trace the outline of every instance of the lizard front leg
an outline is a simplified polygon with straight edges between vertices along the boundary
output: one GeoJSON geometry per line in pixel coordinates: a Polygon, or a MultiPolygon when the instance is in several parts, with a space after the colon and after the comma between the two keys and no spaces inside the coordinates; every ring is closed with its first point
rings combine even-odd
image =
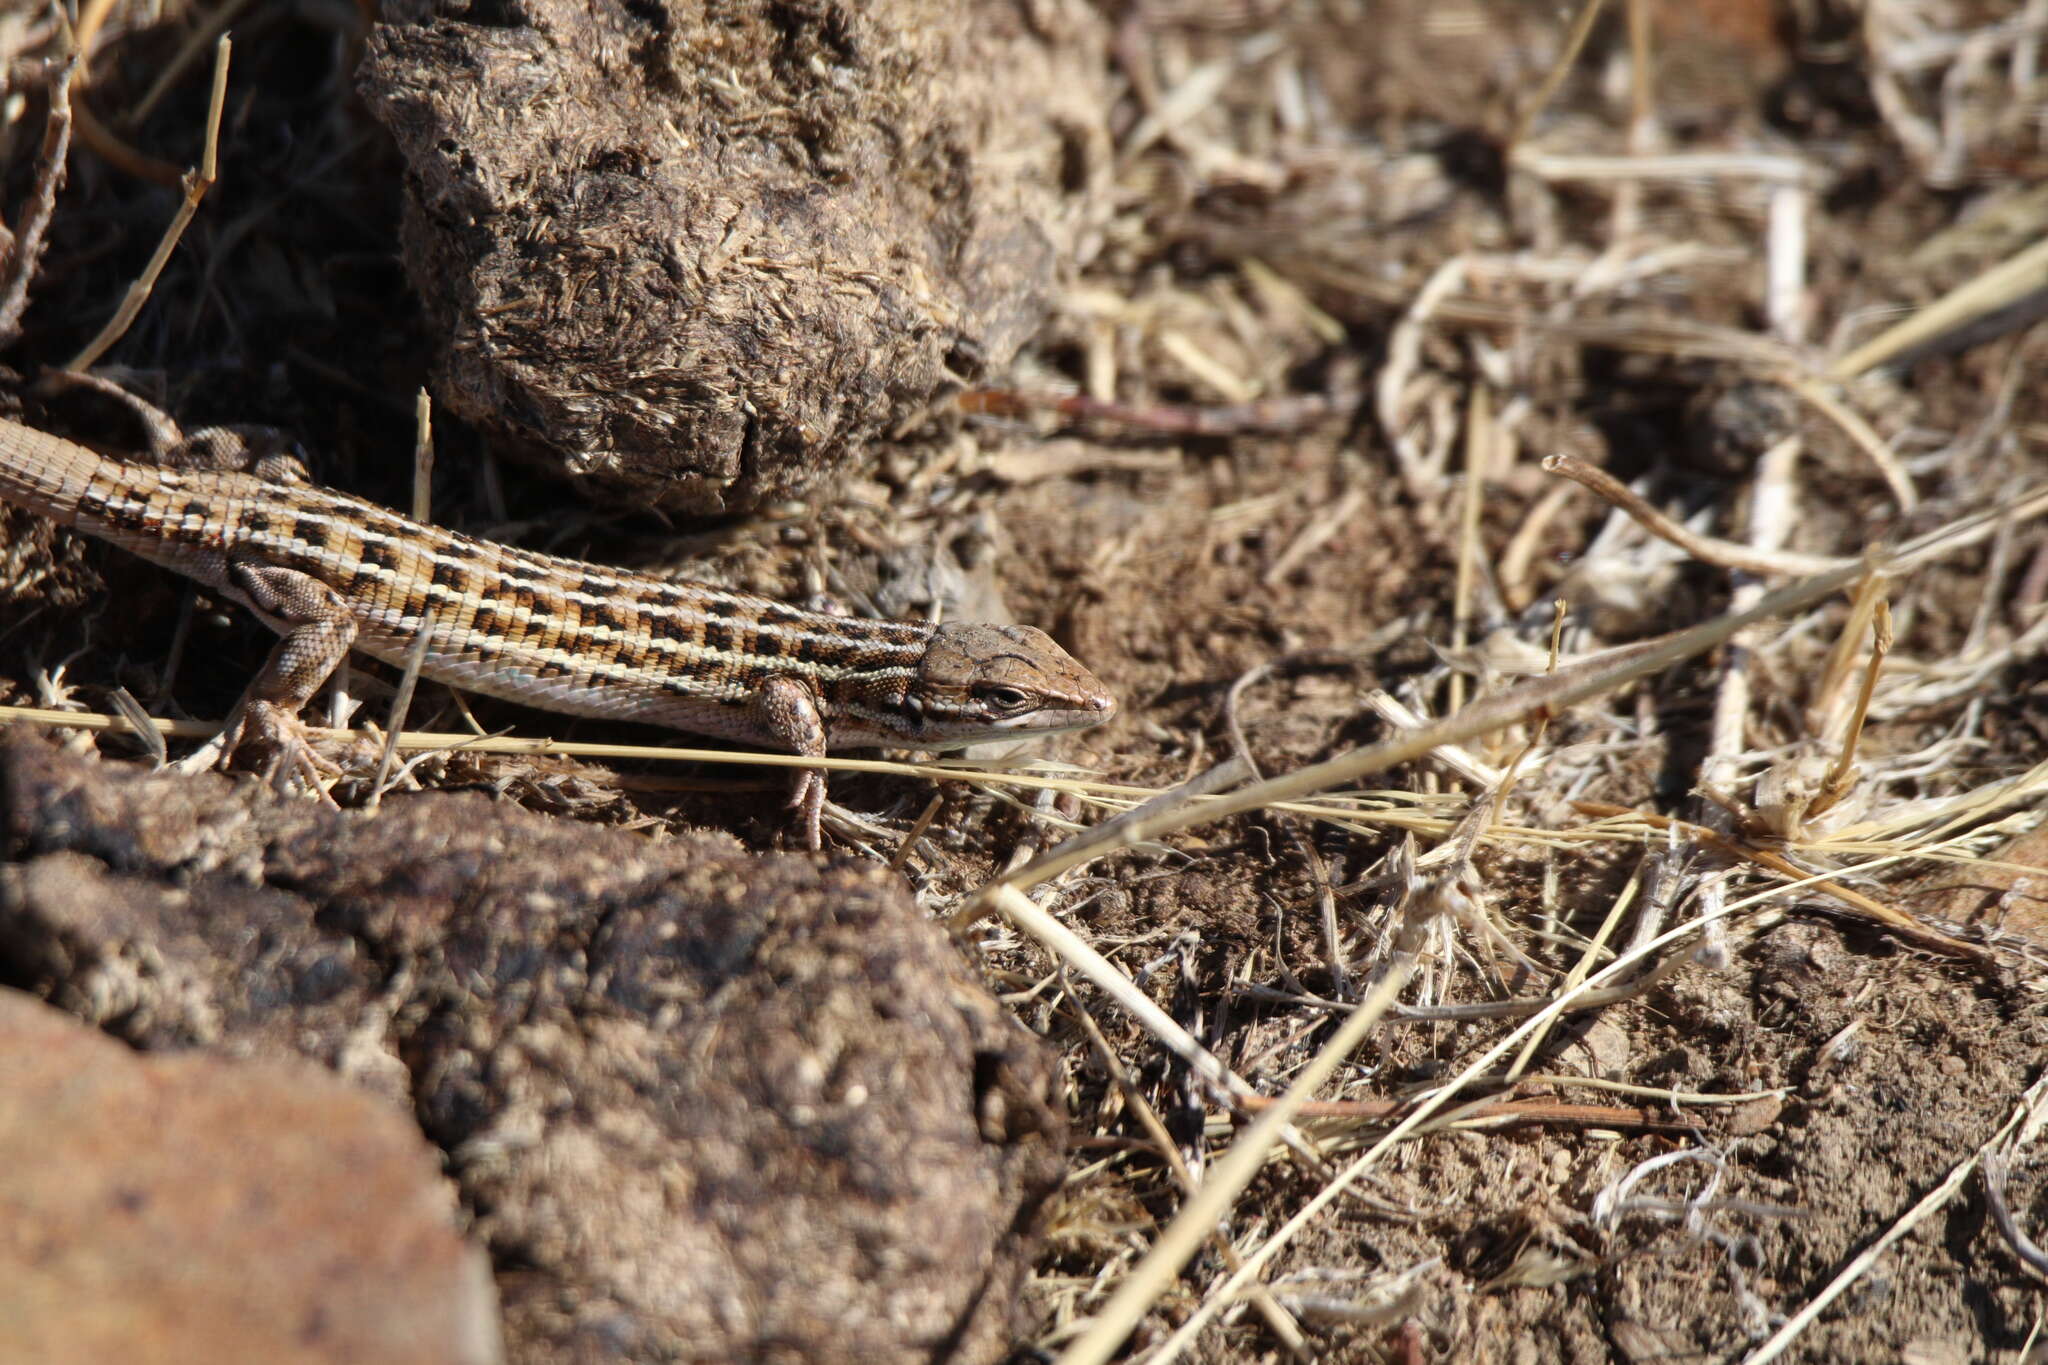
{"type": "MultiPolygon", "coordinates": [[[[773,744],[804,757],[823,757],[826,752],[826,726],[819,698],[809,683],[787,675],[778,675],[761,684],[749,702],[753,721],[773,744]]],[[[798,811],[808,850],[821,849],[821,816],[826,793],[826,776],[821,769],[804,768],[795,770],[789,806],[798,811]]]]}
{"type": "Polygon", "coordinates": [[[228,590],[284,635],[235,708],[221,733],[185,765],[226,767],[244,746],[270,752],[265,778],[282,790],[295,777],[320,790],[317,780],[323,766],[306,739],[298,714],[345,658],[356,637],[357,625],[340,595],[321,581],[297,570],[248,562],[232,562],[227,567],[228,590]]]}

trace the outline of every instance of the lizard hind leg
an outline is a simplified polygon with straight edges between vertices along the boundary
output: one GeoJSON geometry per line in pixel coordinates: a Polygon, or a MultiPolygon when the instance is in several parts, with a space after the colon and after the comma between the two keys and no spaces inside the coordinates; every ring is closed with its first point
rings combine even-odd
{"type": "Polygon", "coordinates": [[[298,714],[345,658],[357,635],[356,622],[337,592],[311,575],[274,565],[234,561],[227,570],[228,591],[284,635],[237,704],[220,734],[179,766],[188,771],[214,766],[226,769],[244,748],[262,756],[265,779],[282,792],[299,783],[326,797],[319,777],[339,771],[313,752],[298,714]]]}
{"type": "Polygon", "coordinates": [[[245,424],[216,425],[185,433],[174,418],[142,397],[99,375],[50,369],[41,376],[36,387],[47,395],[77,389],[100,395],[127,410],[140,427],[143,446],[153,464],[171,468],[212,472],[246,472],[276,483],[308,483],[311,478],[290,434],[272,426],[245,424]]]}
{"type": "Polygon", "coordinates": [[[274,427],[249,425],[225,425],[202,428],[180,438],[172,447],[154,453],[159,463],[171,467],[208,471],[247,472],[272,483],[309,484],[312,479],[290,434],[274,427]]]}

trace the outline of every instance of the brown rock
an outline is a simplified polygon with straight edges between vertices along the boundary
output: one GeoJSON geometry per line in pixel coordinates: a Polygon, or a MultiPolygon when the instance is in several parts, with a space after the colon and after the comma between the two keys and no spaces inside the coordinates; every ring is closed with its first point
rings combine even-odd
{"type": "Polygon", "coordinates": [[[143,1057],[16,991],[0,990],[0,1320],[6,1358],[46,1365],[208,1361],[481,1363],[503,1359],[496,1301],[485,1258],[455,1232],[453,1201],[434,1154],[404,1114],[310,1066],[231,1061],[197,1054],[143,1057]]]}
{"type": "Polygon", "coordinates": [[[388,0],[358,76],[361,90],[408,162],[404,240],[408,270],[443,337],[442,399],[476,424],[618,494],[703,513],[740,509],[806,488],[983,371],[1004,366],[1041,319],[1057,259],[1074,252],[1083,217],[1063,182],[1105,165],[1104,24],[1076,0],[990,0],[965,7],[946,0],[751,0],[710,7],[669,0],[508,0],[481,23],[466,0],[388,0]]]}
{"type": "Polygon", "coordinates": [[[972,979],[944,936],[908,905],[899,879],[879,868],[747,855],[728,837],[648,838],[542,818],[471,794],[388,797],[377,816],[272,800],[250,781],[146,775],[16,737],[0,747],[1,839],[16,865],[0,867],[0,973],[143,1045],[202,1042],[238,1052],[310,1056],[402,1097],[447,1156],[477,1232],[494,1255],[514,1359],[992,1360],[1005,1353],[1015,1293],[1030,1263],[1032,1217],[1059,1180],[1063,1130],[1049,1057],[972,979]]]}

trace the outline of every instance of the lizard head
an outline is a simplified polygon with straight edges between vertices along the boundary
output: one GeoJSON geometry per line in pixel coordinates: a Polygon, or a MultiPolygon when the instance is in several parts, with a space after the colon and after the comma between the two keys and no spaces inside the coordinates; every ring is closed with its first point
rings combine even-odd
{"type": "Polygon", "coordinates": [[[982,741],[1084,729],[1112,719],[1118,705],[1104,684],[1039,629],[1018,625],[945,624],[935,628],[924,655],[897,705],[907,724],[894,741],[930,749],[951,748],[982,741]]]}

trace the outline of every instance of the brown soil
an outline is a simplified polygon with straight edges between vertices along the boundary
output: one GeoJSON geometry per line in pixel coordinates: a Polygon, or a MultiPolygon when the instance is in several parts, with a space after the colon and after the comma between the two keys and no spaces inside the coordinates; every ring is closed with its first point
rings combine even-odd
{"type": "MultiPolygon", "coordinates": [[[[1555,499],[1543,455],[1577,454],[1704,534],[1746,542],[1758,503],[1789,494],[1787,549],[1843,557],[1983,511],[2048,478],[2048,341],[2038,294],[1838,384],[1827,368],[1895,321],[2041,238],[2042,84],[2015,89],[2015,4],[1953,5],[1922,62],[1905,59],[1905,4],[1643,3],[1653,74],[1633,85],[1627,17],[1612,6],[1574,57],[1555,6],[1155,1],[1112,14],[1110,159],[1076,168],[1098,222],[1067,240],[1057,305],[994,401],[868,445],[865,474],[764,521],[681,540],[615,506],[563,516],[556,488],[524,473],[484,479],[475,431],[443,430],[437,518],[549,549],[716,574],[740,586],[912,609],[928,577],[991,588],[1119,688],[1123,714],[1055,751],[1117,783],[1167,788],[1232,753],[1231,684],[1264,665],[1233,711],[1258,769],[1274,775],[1381,738],[1365,694],[1382,687],[1428,718],[1543,666],[1554,597],[1568,601],[1568,658],[1684,627],[1727,611],[1743,577],[1662,544],[1585,491],[1555,499]],[[1803,168],[1804,292],[1774,312],[1765,273],[1772,205],[1756,157],[1803,168]],[[1753,158],[1623,185],[1563,160],[1656,153],[1753,158]],[[1917,494],[1908,509],[1854,428],[1794,391],[1796,369],[1869,427],[1917,494]],[[1050,405],[1077,391],[1125,410],[1104,418],[1050,405]],[[1475,526],[1461,528],[1472,461],[1484,472],[1475,526]],[[1403,327],[1434,278],[1426,323],[1403,327]]],[[[2038,794],[1959,820],[1945,861],[1901,856],[1854,877],[1852,888],[1988,951],[1989,965],[1932,951],[1703,837],[1589,836],[1589,802],[1745,829],[1697,790],[1717,763],[1728,798],[1778,823],[1747,841],[1815,872],[1908,852],[1933,836],[1900,820],[2028,772],[2042,757],[2047,539],[2023,522],[1891,585],[1895,642],[1843,804],[1809,819],[1757,781],[1832,762],[1868,649],[1831,696],[1816,690],[1850,612],[1845,596],[1555,717],[1466,870],[1527,967],[1475,922],[1433,927],[1411,1007],[1552,995],[1626,891],[1633,898],[1605,942],[1632,942],[1644,874],[1662,881],[1665,926],[1738,903],[1720,945],[1682,941],[1670,976],[1553,1031],[1512,1098],[1575,1107],[1434,1130],[1403,1142],[1266,1268],[1271,1307],[1228,1306],[1186,1358],[1285,1360],[1272,1319],[1297,1321],[1307,1357],[1332,1360],[1741,1360],[1997,1135],[2038,1077],[2048,1034],[2038,844],[2020,843],[2038,794]],[[1713,732],[1731,672],[1750,685],[1732,741],[1713,732]]],[[[278,6],[240,31],[228,170],[115,361],[186,421],[270,421],[303,435],[323,480],[403,503],[414,395],[439,350],[400,275],[397,154],[347,91],[357,35],[278,6]]],[[[1378,968],[1407,885],[1389,874],[1401,821],[1330,822],[1264,811],[1095,861],[1043,900],[1261,1093],[1279,1094],[1378,968]]],[[[1139,1099],[1199,1176],[1245,1125],[1127,1014],[1026,937],[983,926],[966,946],[1027,1026],[1067,1053],[1073,1155],[1015,1339],[1056,1355],[1184,1203],[1139,1099]],[[1131,1089],[1113,1078],[1082,1014],[1099,1025],[1131,1089]]],[[[2037,1360],[2042,1285],[2000,1233],[1973,1173],[1824,1309],[1784,1360],[2037,1360]]],[[[149,696],[167,655],[177,588],[149,569],[59,543],[63,574],[0,600],[0,702],[121,684],[149,696]]],[[[58,362],[95,330],[153,245],[171,199],[81,150],[13,365],[58,362]]],[[[713,824],[772,842],[775,797],[674,797],[514,765],[459,771],[569,818],[713,824]]],[[[926,909],[947,914],[1017,853],[1063,837],[1006,804],[957,794],[904,868],[926,909]]],[[[1390,1020],[1321,1097],[1395,1099],[1457,1074],[1519,1019],[1390,1020]]],[[[1303,1119],[1320,1159],[1275,1158],[1221,1226],[1248,1256],[1387,1126],[1383,1116],[1303,1119]]],[[[174,695],[196,715],[220,715],[269,643],[255,627],[202,615],[174,695]]],[[[1475,788],[1432,760],[1373,776],[1430,849],[1469,807],[1475,788]]],[[[189,31],[170,24],[123,34],[88,94],[104,116],[127,106],[189,31]]],[[[1129,1348],[1140,1359],[1214,1295],[1233,1267],[1213,1239],[1150,1310],[1129,1348]]],[[[172,164],[193,156],[206,87],[202,60],[130,137],[172,164]]],[[[906,830],[933,789],[896,777],[837,781],[835,800],[906,830]]],[[[2048,1222],[2048,1187],[2019,1146],[2006,1199],[2022,1230],[2048,1222]]],[[[21,203],[40,126],[28,116],[5,130],[7,205],[21,203]]],[[[50,566],[48,533],[8,518],[8,579],[50,566]]],[[[598,739],[634,736],[479,706],[484,723],[598,739]]],[[[1525,726],[1468,746],[1503,767],[1534,734],[1525,726]]]]}

